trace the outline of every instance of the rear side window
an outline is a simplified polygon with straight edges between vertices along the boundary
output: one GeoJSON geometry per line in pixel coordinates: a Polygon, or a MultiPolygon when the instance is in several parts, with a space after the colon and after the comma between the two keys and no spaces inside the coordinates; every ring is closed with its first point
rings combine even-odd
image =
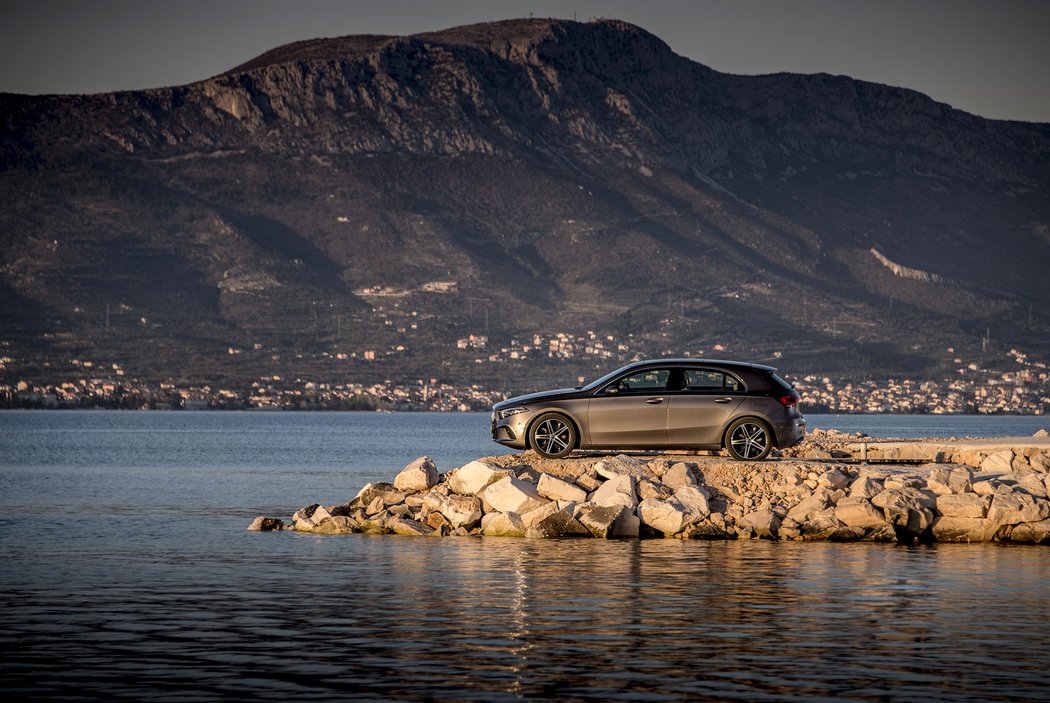
{"type": "Polygon", "coordinates": [[[742,385],[736,378],[722,372],[708,369],[687,369],[685,391],[692,391],[701,392],[742,391],[742,385]]]}

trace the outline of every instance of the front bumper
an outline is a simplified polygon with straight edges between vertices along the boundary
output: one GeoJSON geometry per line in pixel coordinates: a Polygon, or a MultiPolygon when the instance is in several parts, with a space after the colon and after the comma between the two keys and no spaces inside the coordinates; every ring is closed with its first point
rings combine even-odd
{"type": "Polygon", "coordinates": [[[490,419],[490,430],[493,441],[509,447],[522,450],[526,449],[527,429],[529,422],[534,414],[530,412],[520,413],[501,419],[493,412],[490,419]]]}

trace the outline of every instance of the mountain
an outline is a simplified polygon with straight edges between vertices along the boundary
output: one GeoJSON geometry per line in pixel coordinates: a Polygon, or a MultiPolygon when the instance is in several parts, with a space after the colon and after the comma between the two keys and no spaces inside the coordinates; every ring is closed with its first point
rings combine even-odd
{"type": "Polygon", "coordinates": [[[828,75],[729,76],[677,55],[654,35],[624,22],[529,19],[476,25],[405,37],[361,36],[305,41],[279,47],[218,76],[185,86],[95,95],[47,96],[0,95],[0,324],[8,377],[68,376],[70,358],[120,367],[133,377],[235,383],[271,374],[333,380],[431,377],[525,389],[615,366],[616,356],[697,353],[772,361],[792,372],[851,377],[950,375],[959,356],[995,367],[1011,347],[1039,356],[1050,346],[1050,125],[988,120],[965,113],[913,91],[828,75]],[[586,335],[589,330],[614,357],[547,358],[551,334],[586,335]],[[514,338],[529,346],[535,334],[544,349],[526,362],[506,360],[514,338]],[[489,337],[484,351],[455,343],[472,334],[489,337]]]}

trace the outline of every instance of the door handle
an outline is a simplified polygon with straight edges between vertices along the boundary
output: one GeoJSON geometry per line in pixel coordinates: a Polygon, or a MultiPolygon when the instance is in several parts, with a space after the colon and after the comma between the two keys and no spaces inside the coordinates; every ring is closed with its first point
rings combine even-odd
{"type": "Polygon", "coordinates": [[[663,398],[656,397],[654,398],[650,398],[645,401],[648,404],[659,404],[663,402],[663,398]]]}
{"type": "Polygon", "coordinates": [[[724,397],[722,398],[718,398],[713,401],[716,403],[722,404],[730,402],[734,399],[730,397],[724,397]]]}

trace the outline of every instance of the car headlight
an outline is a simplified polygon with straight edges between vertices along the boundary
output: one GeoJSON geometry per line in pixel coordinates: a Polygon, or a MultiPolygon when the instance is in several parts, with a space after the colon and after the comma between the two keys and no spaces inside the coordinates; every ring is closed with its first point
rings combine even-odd
{"type": "Polygon", "coordinates": [[[528,412],[528,407],[518,406],[510,408],[497,411],[497,417],[500,419],[504,419],[513,415],[521,413],[528,412]]]}

